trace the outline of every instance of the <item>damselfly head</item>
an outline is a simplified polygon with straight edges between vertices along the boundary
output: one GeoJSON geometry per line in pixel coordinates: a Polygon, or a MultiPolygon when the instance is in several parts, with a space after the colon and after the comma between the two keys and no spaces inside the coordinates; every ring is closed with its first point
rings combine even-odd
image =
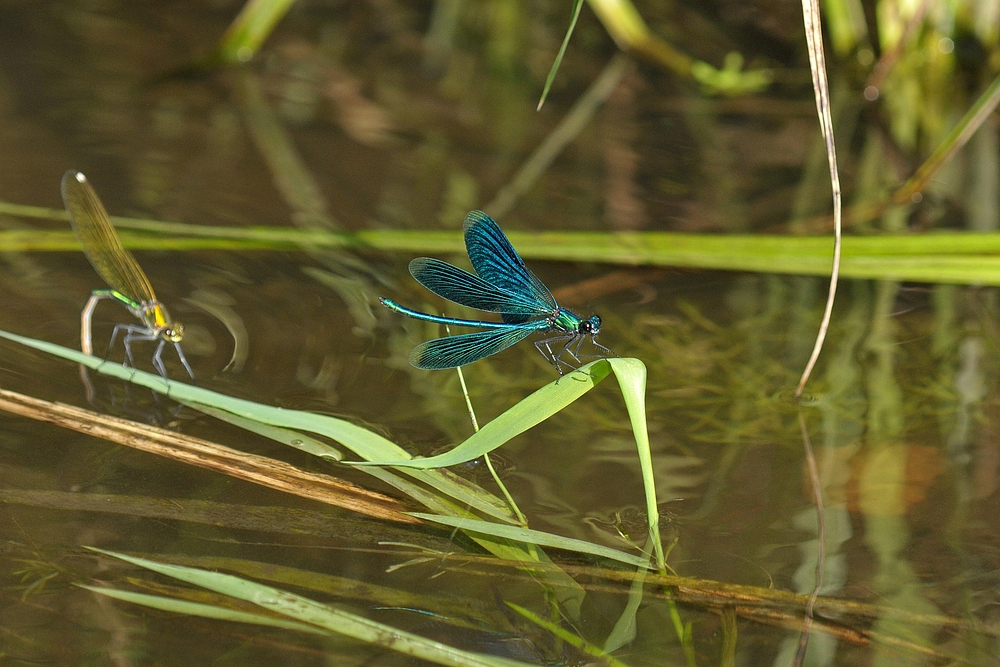
{"type": "Polygon", "coordinates": [[[179,342],[183,339],[184,331],[184,325],[178,322],[172,322],[171,324],[163,329],[160,334],[165,340],[175,343],[179,342]]]}
{"type": "Polygon", "coordinates": [[[589,318],[581,322],[578,328],[579,333],[587,335],[597,335],[600,331],[602,321],[600,317],[596,315],[594,315],[589,318]]]}
{"type": "Polygon", "coordinates": [[[183,339],[184,331],[183,325],[179,322],[173,321],[165,307],[158,302],[153,302],[152,313],[153,326],[162,338],[167,341],[174,343],[178,343],[183,339]]]}

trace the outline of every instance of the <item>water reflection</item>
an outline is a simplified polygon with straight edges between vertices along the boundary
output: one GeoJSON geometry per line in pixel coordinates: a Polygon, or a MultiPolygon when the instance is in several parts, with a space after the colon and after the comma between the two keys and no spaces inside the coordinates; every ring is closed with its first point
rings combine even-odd
{"type": "MultiPolygon", "coordinates": [[[[800,55],[798,19],[783,10],[640,6],[649,24],[713,63],[733,49],[759,54],[781,75],[777,87],[757,97],[713,98],[650,63],[618,58],[604,28],[586,10],[546,108],[536,114],[537,96],[564,28],[566,7],[444,2],[425,7],[389,3],[297,6],[251,65],[187,78],[168,76],[215,42],[236,8],[223,4],[7,3],[0,8],[0,199],[58,207],[58,178],[70,166],[100,182],[108,208],[135,216],[234,227],[297,225],[305,229],[458,229],[466,211],[497,201],[511,229],[746,231],[824,229],[828,186],[800,55]],[[524,170],[574,108],[587,112],[538,171],[524,170]]],[[[368,521],[359,526],[274,492],[124,450],[103,441],[8,416],[0,449],[3,655],[34,662],[159,660],[408,665],[367,646],[315,644],[294,634],[150,613],[84,593],[71,583],[126,576],[78,550],[84,544],[184,558],[364,608],[397,605],[456,618],[489,616],[434,597],[445,590],[464,605],[493,600],[493,587],[602,645],[631,602],[630,582],[579,573],[580,618],[561,618],[532,573],[452,565],[451,556],[480,556],[477,543],[448,531],[404,531],[368,521]],[[421,543],[419,555],[379,543],[421,543]]],[[[831,606],[811,640],[806,665],[890,664],[958,655],[985,665],[996,652],[998,293],[994,288],[910,285],[846,280],[804,414],[816,446],[825,522],[824,596],[874,605],[855,615],[831,606]]],[[[661,504],[675,500],[670,564],[680,574],[773,591],[811,592],[819,553],[817,516],[803,468],[796,407],[787,399],[811,347],[826,282],[811,277],[707,273],[541,262],[534,267],[568,308],[601,311],[605,344],[648,365],[647,411],[661,504]]],[[[404,360],[412,346],[442,332],[406,327],[376,306],[375,295],[388,289],[420,307],[439,308],[405,278],[405,261],[418,252],[142,251],[141,263],[188,326],[184,342],[200,380],[215,390],[276,405],[345,415],[424,455],[472,434],[456,375],[415,371],[404,360]]],[[[642,501],[634,441],[618,394],[610,382],[508,444],[497,457],[512,465],[503,478],[533,527],[623,548],[641,543],[642,525],[629,520],[642,501]]],[[[837,32],[833,48],[846,58],[831,82],[847,190],[861,204],[899,183],[969,103],[968,82],[989,58],[959,60],[939,47],[944,20],[937,15],[916,38],[922,45],[878,82],[880,106],[863,103],[856,66],[892,53],[837,32]]],[[[787,664],[798,645],[800,607],[772,600],[767,613],[691,596],[673,608],[663,587],[647,585],[636,616],[636,638],[619,656],[630,665],[684,664],[686,650],[674,629],[692,623],[690,652],[711,665],[724,648],[724,607],[737,608],[736,664],[787,664]]],[[[78,338],[78,313],[94,279],[82,255],[9,252],[0,257],[0,327],[72,346],[78,338]]],[[[998,228],[997,130],[988,123],[928,187],[921,202],[859,225],[859,231],[998,228]]],[[[101,410],[310,466],[316,461],[181,409],[171,401],[100,379],[94,388],[101,410]]],[[[531,350],[511,350],[466,369],[470,397],[483,424],[552,378],[551,369],[531,350]]],[[[574,663],[550,635],[520,619],[514,631],[494,608],[486,626],[439,632],[445,641],[542,665],[574,663]]],[[[48,399],[82,405],[87,396],[69,365],[3,343],[4,385],[48,399]]],[[[979,28],[953,42],[957,54],[996,46],[979,28]]],[[[48,223],[3,216],[4,229],[42,228],[48,223]]]]}

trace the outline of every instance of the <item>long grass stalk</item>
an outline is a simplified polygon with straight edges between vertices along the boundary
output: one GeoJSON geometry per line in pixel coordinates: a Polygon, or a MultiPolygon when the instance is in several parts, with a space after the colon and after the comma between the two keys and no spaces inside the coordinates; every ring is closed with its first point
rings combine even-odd
{"type": "Polygon", "coordinates": [[[830,101],[819,4],[818,0],[802,0],[804,27],[806,36],[818,118],[827,153],[833,204],[834,235],[828,296],[814,346],[802,374],[795,392],[797,398],[801,396],[822,350],[832,315],[841,267],[842,245],[842,198],[830,101]]]}
{"type": "MultiPolygon", "coordinates": [[[[514,231],[507,234],[525,259],[647,266],[824,276],[830,273],[831,252],[829,239],[822,237],[793,237],[773,235],[704,235],[662,232],[551,232],[531,233],[514,231]]],[[[1000,233],[937,233],[927,234],[843,237],[841,277],[862,279],[884,279],[934,283],[1000,285],[1000,233]]],[[[166,234],[182,233],[189,236],[159,236],[122,232],[123,245],[132,250],[188,251],[212,249],[239,250],[286,250],[320,247],[351,248],[357,250],[429,254],[461,253],[465,247],[460,233],[447,231],[370,230],[348,233],[305,231],[282,228],[244,228],[210,227],[165,223],[166,234]]],[[[0,250],[7,252],[66,252],[80,249],[71,231],[40,231],[0,230],[0,250]]]]}

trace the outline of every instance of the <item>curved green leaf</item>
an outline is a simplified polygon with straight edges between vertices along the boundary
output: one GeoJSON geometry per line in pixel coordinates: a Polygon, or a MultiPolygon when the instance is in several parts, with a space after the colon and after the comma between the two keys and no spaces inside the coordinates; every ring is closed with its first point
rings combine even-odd
{"type": "Polygon", "coordinates": [[[602,359],[590,363],[571,373],[558,379],[539,389],[482,427],[479,431],[451,450],[440,455],[424,458],[391,459],[360,462],[344,462],[355,466],[376,465],[390,465],[409,468],[430,469],[446,467],[470,461],[490,452],[560,411],[590,390],[607,375],[611,369],[607,360],[602,359]]]}

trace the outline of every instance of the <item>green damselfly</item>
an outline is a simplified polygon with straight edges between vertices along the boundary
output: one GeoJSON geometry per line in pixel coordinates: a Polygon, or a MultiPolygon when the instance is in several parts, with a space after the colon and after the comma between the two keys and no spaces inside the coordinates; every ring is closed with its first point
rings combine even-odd
{"type": "Polygon", "coordinates": [[[123,246],[106,210],[89,182],[80,171],[70,170],[63,176],[61,189],[64,202],[74,231],[90,263],[111,289],[94,290],[81,314],[81,350],[92,355],[91,320],[94,309],[101,299],[109,298],[119,302],[140,320],[141,324],[119,324],[115,326],[109,346],[110,351],[118,335],[122,334],[126,360],[131,367],[135,367],[131,346],[134,341],[160,341],[151,361],[162,377],[167,378],[162,352],[167,342],[172,343],[182,364],[193,380],[193,372],[180,346],[184,331],[183,325],[171,319],[165,307],[158,300],[147,277],[132,254],[123,246]]]}

